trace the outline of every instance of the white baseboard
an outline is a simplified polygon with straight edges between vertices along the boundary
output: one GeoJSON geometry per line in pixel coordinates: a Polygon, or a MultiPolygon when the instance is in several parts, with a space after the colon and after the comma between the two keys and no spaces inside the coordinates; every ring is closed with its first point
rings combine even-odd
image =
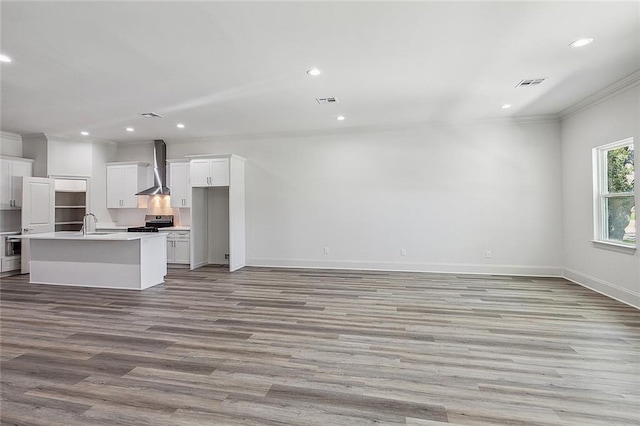
{"type": "Polygon", "coordinates": [[[286,259],[249,258],[246,266],[268,267],[323,269],[338,269],[407,272],[423,272],[457,274],[504,275],[523,276],[556,277],[562,277],[562,268],[558,266],[514,265],[492,265],[470,264],[442,264],[399,262],[346,261],[336,260],[286,259]]]}
{"type": "Polygon", "coordinates": [[[640,293],[629,290],[612,283],[582,273],[568,268],[564,268],[563,277],[570,281],[611,298],[640,310],[640,293]]]}
{"type": "Polygon", "coordinates": [[[199,262],[195,264],[194,264],[193,268],[191,268],[192,270],[195,269],[199,268],[208,264],[208,261],[204,260],[206,261],[199,262]]]}

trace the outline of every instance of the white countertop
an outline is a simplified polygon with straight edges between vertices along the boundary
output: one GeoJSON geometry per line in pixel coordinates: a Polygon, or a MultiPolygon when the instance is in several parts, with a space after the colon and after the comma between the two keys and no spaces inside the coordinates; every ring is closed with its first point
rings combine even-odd
{"type": "Polygon", "coordinates": [[[20,234],[20,231],[2,231],[4,232],[0,232],[0,235],[15,235],[20,234]]]}
{"type": "Polygon", "coordinates": [[[63,240],[86,241],[123,241],[138,240],[150,238],[166,237],[166,234],[162,233],[129,233],[125,232],[107,233],[91,233],[85,236],[83,236],[81,232],[57,232],[15,236],[19,238],[50,240],[63,240]]]}

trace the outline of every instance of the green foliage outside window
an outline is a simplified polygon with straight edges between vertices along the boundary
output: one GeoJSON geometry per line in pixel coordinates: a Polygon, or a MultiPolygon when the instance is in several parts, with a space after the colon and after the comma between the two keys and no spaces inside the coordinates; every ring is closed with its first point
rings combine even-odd
{"type": "MultiPolygon", "coordinates": [[[[633,145],[629,145],[607,151],[607,175],[608,191],[610,194],[617,193],[633,193],[634,189],[634,154],[633,145]]],[[[629,224],[633,217],[635,220],[634,195],[612,198],[608,202],[608,237],[612,240],[631,242],[635,242],[635,234],[631,240],[631,237],[625,238],[625,229],[629,224]]]]}

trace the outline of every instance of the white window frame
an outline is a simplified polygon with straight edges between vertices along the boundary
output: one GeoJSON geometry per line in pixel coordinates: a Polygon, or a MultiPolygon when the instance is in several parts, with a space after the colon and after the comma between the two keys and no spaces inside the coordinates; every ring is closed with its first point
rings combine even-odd
{"type": "MultiPolygon", "coordinates": [[[[594,204],[593,208],[594,224],[594,237],[593,242],[598,244],[612,246],[633,251],[636,250],[638,242],[637,235],[635,243],[629,243],[615,240],[611,240],[604,238],[607,234],[608,219],[606,203],[607,199],[618,197],[626,197],[630,196],[634,198],[634,202],[637,202],[634,192],[614,193],[608,193],[608,186],[607,153],[611,150],[631,145],[634,145],[634,137],[626,139],[593,148],[593,164],[594,204]]],[[[635,145],[634,147],[634,156],[635,154],[635,145]]]]}

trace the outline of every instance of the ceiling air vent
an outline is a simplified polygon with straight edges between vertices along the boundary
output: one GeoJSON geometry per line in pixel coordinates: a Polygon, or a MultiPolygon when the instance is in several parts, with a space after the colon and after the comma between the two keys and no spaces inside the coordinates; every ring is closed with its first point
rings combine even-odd
{"type": "Polygon", "coordinates": [[[546,78],[538,78],[536,79],[526,79],[519,82],[516,86],[517,87],[524,87],[535,86],[541,84],[544,80],[545,82],[546,78]]]}
{"type": "Polygon", "coordinates": [[[147,113],[141,113],[140,115],[146,118],[164,118],[161,115],[154,112],[149,112],[147,113]]]}
{"type": "Polygon", "coordinates": [[[334,97],[329,97],[325,98],[316,98],[316,101],[321,105],[327,104],[338,103],[338,99],[334,97]]]}

